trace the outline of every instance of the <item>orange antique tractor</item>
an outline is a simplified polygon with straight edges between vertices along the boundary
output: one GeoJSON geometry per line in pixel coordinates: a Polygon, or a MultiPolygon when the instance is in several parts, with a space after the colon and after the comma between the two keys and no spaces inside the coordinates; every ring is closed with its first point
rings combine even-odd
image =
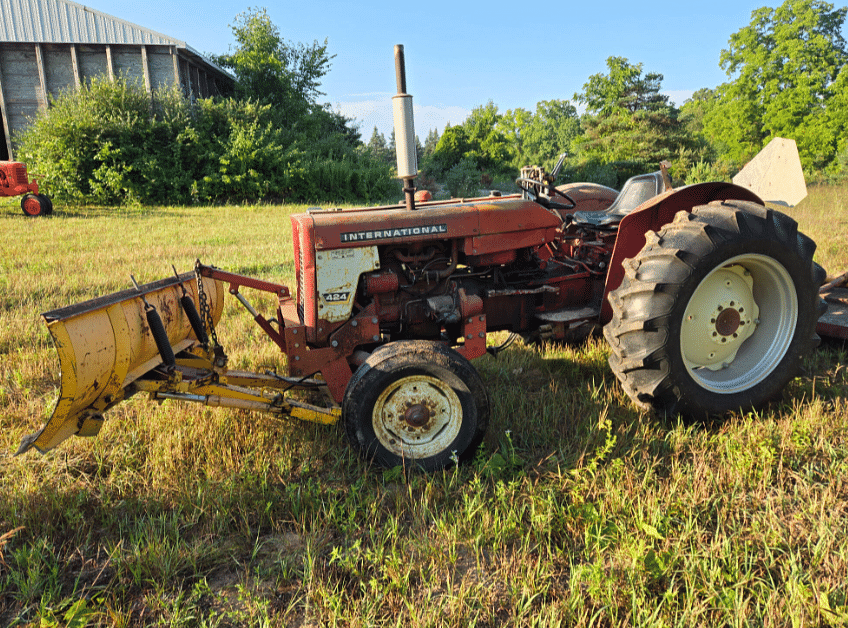
{"type": "Polygon", "coordinates": [[[34,180],[30,182],[27,173],[27,166],[21,162],[7,161],[0,161],[0,196],[13,196],[24,195],[21,201],[21,208],[26,216],[42,216],[51,214],[53,208],[51,200],[45,195],[39,193],[38,183],[34,180]]]}
{"type": "Polygon", "coordinates": [[[826,273],[812,261],[816,243],[798,231],[795,220],[770,208],[748,189],[718,181],[673,190],[665,170],[631,178],[619,192],[594,184],[553,185],[562,160],[550,174],[538,166],[521,170],[520,194],[415,204],[413,181],[416,171],[411,99],[406,93],[402,49],[396,51],[399,93],[394,100],[399,175],[405,182],[406,203],[387,207],[352,209],[315,209],[291,216],[297,290],[198,264],[194,272],[44,314],[61,359],[62,393],[52,417],[40,431],[24,438],[19,453],[34,447],[44,453],[71,435],[96,435],[108,409],[135,394],[260,411],[329,423],[342,421],[352,446],[383,467],[409,463],[431,471],[471,456],[486,432],[489,413],[488,390],[470,361],[503,348],[486,344],[491,332],[504,330],[535,340],[575,338],[601,326],[611,347],[610,366],[635,404],[660,413],[702,417],[757,408],[778,396],[817,343],[816,324],[824,306],[817,293],[826,273]],[[287,375],[233,372],[214,333],[226,291],[239,300],[285,356],[287,375]],[[245,288],[273,293],[278,306],[273,319],[258,313],[241,293],[245,288]],[[323,389],[328,403],[316,406],[287,395],[290,390],[323,389]]]}

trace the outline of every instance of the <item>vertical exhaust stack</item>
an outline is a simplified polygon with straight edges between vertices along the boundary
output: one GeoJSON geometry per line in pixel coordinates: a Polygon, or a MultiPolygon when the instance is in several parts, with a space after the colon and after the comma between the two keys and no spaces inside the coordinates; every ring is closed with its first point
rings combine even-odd
{"type": "Polygon", "coordinates": [[[395,45],[394,51],[398,94],[393,97],[393,111],[396,146],[398,177],[404,180],[404,191],[407,209],[415,210],[414,195],[415,191],[414,182],[417,172],[417,153],[415,143],[412,96],[406,93],[406,84],[404,50],[403,45],[395,45]]]}

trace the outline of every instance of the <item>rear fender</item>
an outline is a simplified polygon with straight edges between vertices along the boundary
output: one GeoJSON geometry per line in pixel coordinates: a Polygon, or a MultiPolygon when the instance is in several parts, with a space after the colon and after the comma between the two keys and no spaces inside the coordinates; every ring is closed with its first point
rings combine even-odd
{"type": "Polygon", "coordinates": [[[612,311],[608,299],[609,293],[619,287],[624,277],[624,261],[635,256],[644,248],[647,231],[658,231],[665,225],[671,222],[679,211],[691,212],[694,207],[712,202],[733,199],[753,202],[764,205],[763,201],[755,194],[746,188],[725,182],[711,182],[688,186],[667,191],[647,201],[623,218],[620,223],[606,281],[600,321],[603,326],[612,319],[612,311]]]}

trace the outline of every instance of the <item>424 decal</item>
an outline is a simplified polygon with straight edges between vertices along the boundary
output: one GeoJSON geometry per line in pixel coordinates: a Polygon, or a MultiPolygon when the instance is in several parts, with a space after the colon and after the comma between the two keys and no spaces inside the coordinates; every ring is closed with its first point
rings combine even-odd
{"type": "Polygon", "coordinates": [[[332,292],[328,293],[323,293],[322,297],[324,301],[329,303],[346,302],[349,298],[351,292],[332,292]]]}

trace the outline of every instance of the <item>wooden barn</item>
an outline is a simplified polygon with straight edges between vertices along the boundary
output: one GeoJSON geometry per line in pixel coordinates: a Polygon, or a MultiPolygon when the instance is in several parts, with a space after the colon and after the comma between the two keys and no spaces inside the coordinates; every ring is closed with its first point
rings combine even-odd
{"type": "Polygon", "coordinates": [[[62,90],[77,88],[87,80],[99,74],[111,77],[122,76],[142,82],[148,91],[170,84],[180,85],[186,95],[204,97],[231,93],[235,81],[233,76],[212,63],[184,42],[67,0],[0,0],[0,110],[2,114],[0,145],[0,160],[13,160],[13,141],[16,133],[26,127],[39,110],[49,107],[50,96],[57,97],[62,90]]]}

